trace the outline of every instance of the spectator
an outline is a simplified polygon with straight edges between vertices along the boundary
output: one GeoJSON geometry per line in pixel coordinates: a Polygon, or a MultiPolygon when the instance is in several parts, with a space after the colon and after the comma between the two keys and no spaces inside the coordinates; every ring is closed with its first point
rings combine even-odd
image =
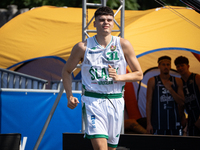
{"type": "Polygon", "coordinates": [[[163,56],[158,59],[158,67],[160,70],[160,74],[151,78],[148,80],[147,89],[147,97],[146,95],[147,101],[146,107],[147,123],[147,133],[163,135],[179,135],[179,131],[181,128],[181,116],[183,116],[183,109],[184,101],[183,86],[180,78],[174,77],[169,74],[171,67],[171,58],[167,56],[163,56]]]}
{"type": "Polygon", "coordinates": [[[183,84],[183,89],[185,98],[185,102],[186,110],[188,114],[188,122],[187,135],[194,136],[200,136],[200,75],[198,74],[193,73],[189,71],[189,59],[183,56],[180,56],[176,58],[174,62],[176,66],[177,71],[180,73],[183,84]]]}

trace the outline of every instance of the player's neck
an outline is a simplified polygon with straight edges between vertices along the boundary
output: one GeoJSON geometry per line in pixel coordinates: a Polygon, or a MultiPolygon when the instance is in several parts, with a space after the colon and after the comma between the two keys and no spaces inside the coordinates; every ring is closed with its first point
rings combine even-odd
{"type": "Polygon", "coordinates": [[[182,79],[186,82],[190,76],[191,74],[191,72],[187,71],[189,72],[185,72],[187,73],[181,75],[182,79]]]}
{"type": "Polygon", "coordinates": [[[99,44],[103,47],[106,48],[106,46],[110,43],[112,39],[112,35],[111,34],[104,36],[98,34],[98,35],[95,36],[96,39],[98,43],[99,44]]]}
{"type": "Polygon", "coordinates": [[[162,80],[169,80],[170,76],[170,74],[164,74],[162,73],[159,75],[162,80]]]}

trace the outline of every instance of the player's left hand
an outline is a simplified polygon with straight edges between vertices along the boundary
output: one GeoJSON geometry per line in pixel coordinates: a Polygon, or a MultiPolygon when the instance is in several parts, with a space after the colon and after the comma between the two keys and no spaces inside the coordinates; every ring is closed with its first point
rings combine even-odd
{"type": "Polygon", "coordinates": [[[118,77],[117,72],[116,74],[116,69],[112,68],[112,66],[110,65],[108,65],[108,70],[109,76],[111,79],[112,77],[114,81],[117,81],[118,77]]]}
{"type": "Polygon", "coordinates": [[[168,80],[169,81],[167,81],[163,83],[166,89],[170,91],[172,88],[172,82],[168,80]]]}

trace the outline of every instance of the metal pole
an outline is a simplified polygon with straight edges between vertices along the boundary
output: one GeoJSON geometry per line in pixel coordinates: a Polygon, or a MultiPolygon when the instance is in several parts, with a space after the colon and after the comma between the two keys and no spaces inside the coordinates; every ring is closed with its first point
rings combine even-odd
{"type": "Polygon", "coordinates": [[[121,16],[121,37],[124,38],[124,19],[125,5],[125,0],[122,0],[121,3],[122,3],[121,16]]]}
{"type": "Polygon", "coordinates": [[[106,6],[107,0],[101,0],[101,3],[104,8],[106,6]]]}
{"type": "Polygon", "coordinates": [[[82,9],[82,41],[85,41],[86,39],[85,33],[86,21],[86,0],[82,0],[82,6],[83,4],[82,9]]]}
{"type": "Polygon", "coordinates": [[[34,150],[37,150],[45,133],[51,119],[58,104],[61,97],[63,93],[64,89],[63,83],[61,83],[60,86],[60,90],[55,101],[53,106],[45,123],[45,125],[44,125],[39,137],[35,145],[34,150]]]}

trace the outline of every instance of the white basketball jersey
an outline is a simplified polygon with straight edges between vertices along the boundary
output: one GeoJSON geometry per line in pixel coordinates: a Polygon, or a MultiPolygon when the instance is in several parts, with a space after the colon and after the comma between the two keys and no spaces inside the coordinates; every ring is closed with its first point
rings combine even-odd
{"type": "Polygon", "coordinates": [[[120,43],[120,37],[112,36],[112,40],[111,41],[107,46],[108,47],[104,48],[99,44],[98,43],[95,37],[96,36],[94,36],[87,39],[87,46],[84,57],[84,62],[83,60],[81,69],[82,77],[82,82],[83,88],[87,91],[106,94],[121,93],[123,90],[125,83],[126,82],[121,82],[113,81],[113,79],[109,77],[108,72],[108,65],[110,65],[114,68],[116,69],[117,74],[121,75],[122,74],[126,74],[126,68],[127,64],[120,43]]]}

